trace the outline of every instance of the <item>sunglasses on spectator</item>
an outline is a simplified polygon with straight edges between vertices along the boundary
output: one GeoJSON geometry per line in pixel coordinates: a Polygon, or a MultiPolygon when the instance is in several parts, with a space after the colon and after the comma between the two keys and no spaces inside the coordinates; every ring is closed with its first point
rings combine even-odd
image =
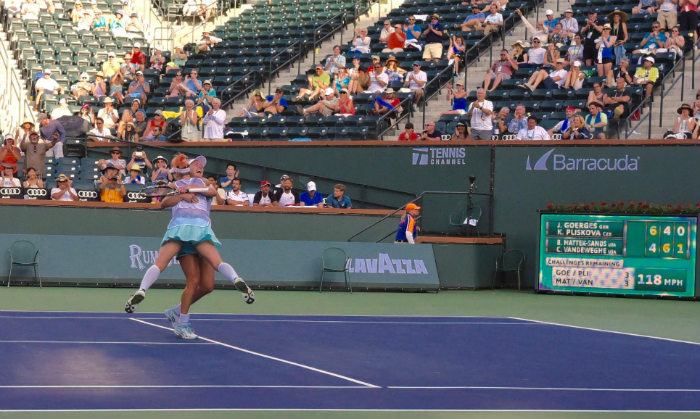
{"type": "Polygon", "coordinates": [[[111,154],[121,154],[117,151],[112,151],[111,154]]]}

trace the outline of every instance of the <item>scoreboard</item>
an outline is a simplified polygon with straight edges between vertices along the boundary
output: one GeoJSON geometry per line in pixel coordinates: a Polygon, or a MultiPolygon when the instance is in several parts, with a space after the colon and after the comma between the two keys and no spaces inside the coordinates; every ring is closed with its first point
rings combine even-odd
{"type": "Polygon", "coordinates": [[[542,213],[540,221],[539,274],[538,289],[542,291],[693,297],[695,293],[697,216],[661,216],[556,214],[542,213]]]}

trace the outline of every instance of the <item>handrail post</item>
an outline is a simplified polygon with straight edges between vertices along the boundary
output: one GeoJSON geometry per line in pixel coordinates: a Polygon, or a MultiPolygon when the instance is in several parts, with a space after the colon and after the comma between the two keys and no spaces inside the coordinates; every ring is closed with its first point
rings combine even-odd
{"type": "MultiPolygon", "coordinates": [[[[661,88],[661,93],[659,99],[659,109],[660,107],[659,114],[659,127],[662,127],[663,119],[663,100],[665,96],[664,92],[665,88],[663,80],[662,79],[661,88]]],[[[652,95],[653,97],[653,93],[652,91],[652,95]]]]}
{"type": "Polygon", "coordinates": [[[648,129],[648,133],[647,137],[650,138],[651,138],[652,127],[652,123],[653,103],[650,99],[649,97],[649,113],[648,117],[649,117],[648,129]]]}

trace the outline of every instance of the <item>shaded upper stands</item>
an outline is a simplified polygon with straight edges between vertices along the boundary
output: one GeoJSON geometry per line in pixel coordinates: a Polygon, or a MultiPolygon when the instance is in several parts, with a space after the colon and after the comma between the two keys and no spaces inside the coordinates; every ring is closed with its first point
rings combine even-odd
{"type": "MultiPolygon", "coordinates": [[[[106,60],[108,52],[112,51],[121,57],[137,42],[145,45],[143,34],[129,34],[129,36],[115,36],[109,31],[104,32],[78,31],[70,19],[70,11],[74,6],[73,1],[55,2],[56,13],[41,12],[37,19],[9,18],[6,9],[2,9],[2,22],[19,67],[28,83],[28,87],[33,95],[35,78],[46,68],[50,68],[56,81],[69,93],[71,85],[77,82],[80,74],[85,71],[93,78],[102,62],[106,60]]],[[[105,13],[112,13],[120,8],[122,4],[120,0],[99,0],[96,5],[105,13]]],[[[42,107],[49,112],[58,103],[59,96],[45,95],[42,107]]],[[[71,106],[78,104],[68,95],[64,95],[71,106]]]]}
{"type": "MultiPolygon", "coordinates": [[[[390,126],[390,119],[370,114],[374,100],[377,95],[364,93],[353,96],[357,115],[346,117],[333,116],[302,118],[294,106],[290,106],[282,115],[277,115],[267,118],[233,118],[228,124],[229,129],[237,134],[231,135],[232,139],[266,140],[303,138],[333,140],[377,140],[390,126]]],[[[437,13],[441,16],[441,21],[450,35],[462,36],[468,49],[467,63],[491,47],[491,39],[502,34],[496,33],[486,37],[483,31],[462,32],[454,26],[462,23],[472,7],[445,1],[421,0],[409,0],[389,13],[388,18],[380,20],[368,28],[368,35],[371,39],[371,54],[348,54],[352,47],[352,40],[340,47],[350,67],[351,57],[358,56],[361,60],[361,66],[365,68],[372,64],[371,55],[379,55],[384,63],[391,54],[399,60],[399,67],[408,71],[412,70],[412,63],[417,60],[422,62],[421,70],[427,72],[428,82],[423,90],[428,98],[443,85],[453,78],[452,67],[445,58],[439,61],[422,61],[422,51],[408,49],[398,53],[380,53],[385,46],[378,41],[384,20],[388,19],[395,23],[404,22],[411,15],[421,15],[437,13]]],[[[510,2],[505,10],[501,12],[504,18],[504,30],[509,31],[518,20],[509,18],[517,7],[527,13],[534,5],[533,1],[510,2]]],[[[307,74],[313,74],[313,68],[300,75],[289,85],[282,86],[286,100],[291,104],[301,88],[307,86],[307,74]]],[[[396,95],[403,103],[404,115],[411,111],[410,98],[412,93],[400,92],[396,95]]],[[[404,84],[400,82],[395,82],[388,86],[398,91],[404,84]]],[[[443,44],[443,56],[449,45],[449,38],[445,37],[443,44]]],[[[310,102],[302,101],[295,103],[304,106],[310,102]]],[[[318,63],[326,57],[317,57],[318,63]]]]}

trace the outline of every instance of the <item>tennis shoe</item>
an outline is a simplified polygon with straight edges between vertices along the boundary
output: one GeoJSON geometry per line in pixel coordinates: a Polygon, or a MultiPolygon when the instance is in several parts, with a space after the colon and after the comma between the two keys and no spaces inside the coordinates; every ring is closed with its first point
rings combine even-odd
{"type": "Polygon", "coordinates": [[[130,297],[127,301],[125,305],[125,311],[128,313],[133,313],[136,305],[138,304],[145,299],[146,290],[140,289],[130,297]]]}
{"type": "Polygon", "coordinates": [[[165,311],[166,318],[167,317],[171,324],[171,327],[175,328],[175,326],[177,323],[179,319],[179,317],[175,310],[175,308],[171,308],[165,311]]]}
{"type": "Polygon", "coordinates": [[[197,335],[193,331],[189,322],[181,324],[175,324],[173,328],[175,334],[184,339],[189,340],[197,339],[197,335]]]}
{"type": "Polygon", "coordinates": [[[252,304],[255,300],[255,296],[253,291],[245,282],[242,278],[239,277],[235,279],[234,284],[235,288],[241,292],[244,300],[247,304],[252,304]]]}

